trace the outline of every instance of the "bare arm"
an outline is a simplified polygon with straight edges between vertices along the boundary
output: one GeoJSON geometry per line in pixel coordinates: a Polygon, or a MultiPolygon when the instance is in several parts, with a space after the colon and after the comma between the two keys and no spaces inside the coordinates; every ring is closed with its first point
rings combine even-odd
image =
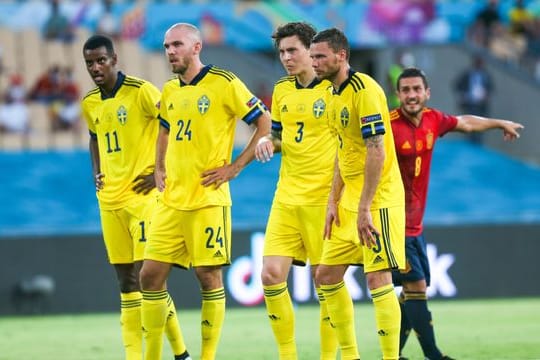
{"type": "Polygon", "coordinates": [[[385,159],[384,141],[382,135],[376,135],[365,140],[367,151],[364,172],[364,183],[359,204],[357,226],[361,243],[368,247],[376,246],[374,235],[380,235],[378,230],[374,227],[370,211],[372,202],[376,192],[377,187],[379,183],[385,159]]]}
{"type": "Polygon", "coordinates": [[[263,112],[254,123],[256,128],[248,143],[239,155],[231,164],[227,164],[221,167],[205,171],[202,175],[203,180],[202,183],[203,186],[209,186],[214,185],[216,189],[222,184],[236,177],[246,165],[250,163],[255,157],[255,149],[260,139],[270,134],[271,124],[270,116],[268,112],[263,112]]]}
{"type": "Polygon", "coordinates": [[[326,217],[324,233],[324,239],[330,238],[331,234],[332,225],[335,221],[336,226],[340,226],[340,223],[338,209],[338,204],[342,194],[344,183],[340,173],[337,154],[336,154],[332,184],[328,200],[327,212],[326,217]]]}
{"type": "Polygon", "coordinates": [[[91,159],[93,175],[96,188],[96,192],[102,189],[104,185],[103,179],[105,175],[101,173],[100,164],[100,160],[99,149],[97,139],[90,137],[89,144],[89,148],[91,159]]]}
{"type": "Polygon", "coordinates": [[[160,192],[163,192],[165,188],[166,173],[165,160],[168,144],[168,140],[169,130],[162,126],[160,126],[157,140],[156,145],[156,159],[154,173],[155,182],[156,186],[160,192]]]}
{"type": "Polygon", "coordinates": [[[503,134],[504,140],[513,140],[519,138],[520,134],[518,132],[519,129],[523,129],[524,125],[512,121],[499,119],[489,118],[471,115],[461,115],[457,116],[458,122],[454,130],[467,133],[472,132],[482,132],[491,129],[496,129],[498,128],[503,130],[503,134]]]}

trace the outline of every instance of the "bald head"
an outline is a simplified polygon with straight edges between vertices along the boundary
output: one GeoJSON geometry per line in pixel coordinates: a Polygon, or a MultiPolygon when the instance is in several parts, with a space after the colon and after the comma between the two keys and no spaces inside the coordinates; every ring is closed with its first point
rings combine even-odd
{"type": "Polygon", "coordinates": [[[189,23],[177,23],[173,25],[167,30],[165,35],[169,34],[172,31],[177,31],[183,33],[195,43],[197,42],[202,43],[202,39],[200,31],[197,27],[189,23]]]}
{"type": "Polygon", "coordinates": [[[182,80],[189,80],[200,71],[203,66],[199,57],[202,47],[202,43],[200,31],[194,25],[187,23],[177,23],[170,27],[165,33],[163,45],[168,59],[174,73],[179,74],[182,80]]]}

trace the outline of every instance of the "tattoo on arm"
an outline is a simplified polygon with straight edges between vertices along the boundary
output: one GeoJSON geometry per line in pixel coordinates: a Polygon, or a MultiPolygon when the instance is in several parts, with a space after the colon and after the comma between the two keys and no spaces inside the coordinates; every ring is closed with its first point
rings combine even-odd
{"type": "Polygon", "coordinates": [[[383,147],[384,144],[383,137],[382,135],[375,135],[364,140],[366,145],[366,147],[370,148],[373,147],[383,147]]]}
{"type": "Polygon", "coordinates": [[[278,130],[276,130],[272,129],[271,132],[272,137],[276,139],[282,140],[282,131],[278,130]]]}

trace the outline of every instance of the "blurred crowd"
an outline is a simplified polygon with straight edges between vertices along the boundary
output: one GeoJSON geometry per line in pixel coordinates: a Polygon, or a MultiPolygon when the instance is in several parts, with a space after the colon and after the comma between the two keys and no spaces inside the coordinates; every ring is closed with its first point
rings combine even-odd
{"type": "MultiPolygon", "coordinates": [[[[30,76],[4,67],[2,61],[4,54],[0,42],[0,133],[18,133],[25,134],[31,131],[32,104],[40,104],[46,107],[46,119],[39,119],[48,123],[39,127],[52,133],[71,131],[76,132],[82,128],[79,104],[81,97],[81,84],[75,81],[73,67],[64,63],[51,64],[42,74],[30,76]]],[[[466,40],[475,47],[483,49],[494,57],[519,67],[531,74],[540,82],[540,0],[514,0],[508,11],[508,2],[504,8],[498,0],[487,0],[484,7],[477,12],[468,27],[466,40]]],[[[489,98],[493,88],[490,78],[479,59],[472,59],[471,68],[461,74],[453,86],[460,100],[460,107],[465,111],[471,112],[471,105],[474,112],[487,116],[489,98]]],[[[136,12],[128,12],[120,18],[112,11],[115,4],[112,0],[95,0],[100,3],[99,15],[91,31],[109,36],[115,40],[132,39],[140,35],[144,25],[136,12]]],[[[77,22],[62,12],[62,0],[48,0],[49,10],[47,19],[40,30],[43,41],[73,43],[77,36],[77,22]]],[[[396,59],[395,67],[388,70],[389,74],[394,80],[403,64],[413,64],[409,54],[404,52],[402,60],[396,59]]],[[[260,95],[269,107],[271,104],[271,91],[262,84],[259,89],[260,95]]],[[[391,106],[396,106],[393,91],[388,93],[391,106]]]]}
{"type": "Polygon", "coordinates": [[[529,1],[526,5],[525,0],[515,0],[507,14],[502,13],[499,0],[489,0],[484,8],[478,12],[468,31],[467,39],[475,46],[487,49],[495,57],[514,64],[533,74],[536,80],[540,82],[540,0],[529,1]]]}

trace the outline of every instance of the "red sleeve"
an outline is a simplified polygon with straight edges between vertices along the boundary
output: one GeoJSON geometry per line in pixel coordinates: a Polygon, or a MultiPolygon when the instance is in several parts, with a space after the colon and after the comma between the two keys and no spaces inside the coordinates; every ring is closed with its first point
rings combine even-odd
{"type": "Polygon", "coordinates": [[[437,113],[438,122],[439,128],[439,137],[443,136],[447,133],[453,130],[457,125],[458,120],[456,116],[450,115],[442,112],[438,110],[432,110],[437,113]]]}

